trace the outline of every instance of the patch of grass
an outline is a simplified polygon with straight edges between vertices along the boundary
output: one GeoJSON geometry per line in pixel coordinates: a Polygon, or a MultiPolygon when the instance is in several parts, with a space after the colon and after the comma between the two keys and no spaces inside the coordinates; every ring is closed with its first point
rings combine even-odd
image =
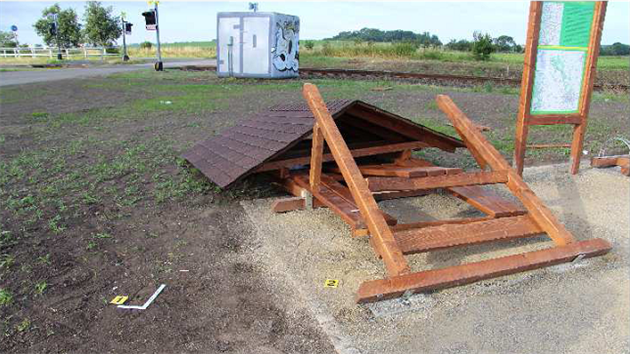
{"type": "Polygon", "coordinates": [[[23,332],[27,330],[31,327],[31,323],[29,319],[28,318],[24,318],[23,321],[16,326],[16,330],[19,332],[23,332]]]}
{"type": "Polygon", "coordinates": [[[0,288],[0,307],[7,306],[12,303],[13,299],[13,297],[10,291],[6,289],[0,288]]]}
{"type": "Polygon", "coordinates": [[[42,295],[45,291],[47,289],[48,285],[46,281],[43,280],[36,283],[34,289],[36,295],[42,295]]]}
{"type": "Polygon", "coordinates": [[[49,114],[46,112],[33,112],[32,115],[33,118],[37,120],[44,120],[48,118],[49,114]]]}
{"type": "Polygon", "coordinates": [[[15,262],[15,258],[13,255],[9,254],[4,254],[0,255],[0,269],[7,269],[11,268],[14,264],[15,262]]]}
{"type": "Polygon", "coordinates": [[[51,265],[50,256],[50,254],[45,254],[47,255],[38,257],[38,262],[41,264],[47,265],[51,265]]]}

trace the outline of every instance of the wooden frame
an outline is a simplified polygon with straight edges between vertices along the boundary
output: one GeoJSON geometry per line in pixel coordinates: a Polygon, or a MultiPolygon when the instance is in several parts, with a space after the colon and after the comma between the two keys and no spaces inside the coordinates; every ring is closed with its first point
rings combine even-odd
{"type": "MultiPolygon", "coordinates": [[[[586,63],[579,101],[578,112],[574,114],[555,114],[531,115],[532,97],[542,15],[543,1],[531,1],[530,8],[523,74],[518,115],[517,119],[514,158],[514,165],[518,174],[522,175],[527,144],[527,138],[530,126],[537,125],[545,125],[566,124],[573,125],[573,139],[571,145],[571,163],[570,172],[575,175],[579,169],[591,98],[595,78],[597,62],[607,3],[603,1],[595,2],[594,16],[591,27],[590,38],[586,55],[586,63]]],[[[544,146],[548,147],[565,147],[563,146],[544,146]]]]}
{"type": "MultiPolygon", "coordinates": [[[[315,85],[304,84],[303,94],[316,120],[308,174],[291,172],[284,179],[287,190],[296,196],[312,196],[313,205],[327,206],[351,225],[353,236],[369,236],[371,246],[385,264],[387,279],[367,281],[361,284],[356,297],[357,302],[365,302],[468,283],[484,279],[534,269],[573,260],[577,257],[590,257],[607,253],[611,248],[609,243],[600,239],[577,242],[498,152],[483,136],[480,131],[455,105],[448,96],[437,96],[438,107],[445,112],[469,149],[475,151],[475,158],[491,171],[465,173],[457,169],[441,169],[427,162],[413,158],[408,151],[401,152],[393,164],[358,166],[315,85]],[[381,211],[374,197],[384,189],[393,189],[402,196],[418,195],[434,188],[443,188],[483,210],[488,210],[488,216],[456,220],[434,221],[398,225],[396,220],[381,211]],[[433,250],[534,236],[545,232],[557,246],[548,249],[441,269],[413,273],[404,255],[433,250]],[[478,184],[503,183],[524,206],[524,210],[510,205],[499,197],[482,193],[478,184]],[[323,172],[324,144],[328,144],[333,160],[337,166],[333,171],[342,174],[334,176],[323,172]],[[430,168],[431,174],[422,174],[415,168],[430,168]],[[364,178],[362,172],[376,177],[364,178]],[[371,184],[377,180],[378,188],[371,184]],[[389,174],[383,177],[385,169],[389,174]]],[[[282,212],[292,209],[308,208],[307,199],[288,198],[274,203],[274,209],[282,212]]]]}

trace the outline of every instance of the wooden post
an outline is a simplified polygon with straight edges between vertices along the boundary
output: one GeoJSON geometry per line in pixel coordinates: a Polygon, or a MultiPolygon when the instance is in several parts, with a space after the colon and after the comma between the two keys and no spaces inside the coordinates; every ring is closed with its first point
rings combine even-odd
{"type": "Polygon", "coordinates": [[[312,146],[311,158],[310,167],[310,176],[309,180],[311,188],[316,191],[319,190],[319,186],[321,179],[322,161],[323,157],[324,137],[322,133],[318,123],[316,122],[313,127],[312,146]]]}
{"type": "Polygon", "coordinates": [[[365,221],[372,238],[372,244],[384,261],[389,276],[395,276],[409,273],[410,269],[402,253],[397,244],[393,234],[380,211],[347,146],[341,134],[327,108],[316,86],[308,83],[303,86],[303,95],[306,100],[327,143],[359,209],[361,214],[365,221]]]}
{"type": "Polygon", "coordinates": [[[446,114],[453,124],[462,135],[462,138],[467,146],[472,146],[480,155],[490,167],[493,171],[507,171],[508,180],[506,184],[508,188],[521,202],[529,212],[532,218],[540,228],[544,230],[557,245],[562,246],[574,242],[573,237],[555,217],[548,208],[545,207],[542,202],[515,171],[511,168],[507,162],[500,154],[485,138],[474,126],[467,116],[462,112],[448,96],[442,95],[437,95],[437,101],[438,107],[446,114]]]}
{"type": "Polygon", "coordinates": [[[529,15],[527,36],[525,48],[526,48],[525,54],[519,105],[516,127],[516,133],[514,155],[514,165],[517,173],[521,176],[523,171],[528,132],[527,120],[531,104],[536,58],[536,50],[538,43],[538,34],[540,30],[540,21],[542,13],[542,7],[543,3],[540,1],[532,1],[530,4],[530,11],[529,15]]]}
{"type": "Polygon", "coordinates": [[[582,120],[581,124],[574,126],[572,146],[571,149],[571,174],[576,174],[579,170],[580,162],[582,154],[584,137],[587,125],[590,104],[596,73],[596,68],[597,60],[599,55],[600,43],[607,5],[607,1],[599,1],[595,3],[595,12],[592,25],[588,56],[586,60],[586,69],[583,86],[580,99],[580,107],[579,114],[582,120]]]}

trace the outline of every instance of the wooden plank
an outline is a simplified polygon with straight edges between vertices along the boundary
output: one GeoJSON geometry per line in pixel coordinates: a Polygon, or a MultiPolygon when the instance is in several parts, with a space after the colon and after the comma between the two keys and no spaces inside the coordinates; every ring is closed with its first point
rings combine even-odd
{"type": "Polygon", "coordinates": [[[574,115],[541,115],[529,116],[527,121],[527,125],[556,125],[561,124],[574,125],[582,123],[582,117],[574,115]]]}
{"type": "Polygon", "coordinates": [[[592,23],[591,33],[585,71],[583,79],[583,85],[580,99],[579,114],[582,120],[581,124],[574,126],[573,138],[571,150],[571,165],[570,170],[571,174],[577,174],[583,152],[583,146],[584,136],[586,131],[593,87],[596,75],[596,67],[600,49],[600,44],[607,5],[607,1],[595,1],[594,17],[592,23]]]}
{"type": "Polygon", "coordinates": [[[315,122],[313,129],[312,148],[310,166],[310,170],[309,183],[312,190],[318,190],[320,182],[321,177],[322,165],[322,160],[324,145],[324,138],[319,125],[315,122]]]}
{"type": "Polygon", "coordinates": [[[600,239],[593,239],[585,241],[575,242],[565,246],[557,246],[552,248],[461,265],[440,269],[424,271],[380,280],[369,281],[362,283],[356,295],[356,302],[361,303],[372,302],[401,296],[406,292],[423,292],[467,284],[482,280],[541,268],[572,261],[580,255],[586,258],[603,255],[610,251],[611,246],[607,241],[600,239]]]}
{"type": "Polygon", "coordinates": [[[342,218],[342,220],[352,227],[359,228],[364,227],[365,224],[361,216],[358,211],[356,204],[348,201],[344,198],[322,184],[317,191],[310,189],[310,185],[307,177],[303,175],[291,177],[296,183],[298,185],[310,192],[316,200],[330,209],[342,218]]]}
{"type": "MultiPolygon", "coordinates": [[[[407,150],[414,150],[429,147],[427,143],[420,141],[412,141],[414,142],[409,142],[383,145],[364,148],[359,148],[351,150],[350,151],[352,157],[360,157],[380,155],[407,150]]],[[[268,162],[261,165],[255,169],[254,173],[275,170],[285,167],[290,167],[309,164],[310,160],[310,156],[304,156],[306,157],[301,157],[276,161],[268,162]]],[[[322,162],[329,162],[334,160],[333,153],[328,153],[322,155],[322,162]]]]}
{"type": "Polygon", "coordinates": [[[447,191],[458,198],[463,200],[484,213],[492,217],[500,217],[520,215],[526,214],[527,212],[524,208],[480,186],[464,186],[460,187],[454,187],[446,188],[447,191]]]}
{"type": "Polygon", "coordinates": [[[372,196],[355,162],[353,157],[326,106],[316,86],[308,83],[303,86],[303,95],[323,133],[326,141],[334,157],[335,161],[340,168],[346,182],[370,232],[372,242],[377,253],[382,257],[389,275],[394,276],[408,273],[410,269],[402,253],[397,245],[393,235],[381,213],[376,202],[372,196]]]}
{"type": "Polygon", "coordinates": [[[476,147],[490,167],[495,171],[506,171],[508,178],[506,185],[510,190],[521,202],[529,212],[534,220],[554,241],[558,245],[565,245],[574,241],[573,237],[527,185],[516,171],[512,170],[505,159],[499,153],[485,138],[478,130],[473,127],[471,122],[449,97],[444,95],[437,95],[437,101],[438,107],[443,111],[452,122],[463,133],[462,137],[467,145],[476,147]]]}
{"type": "Polygon", "coordinates": [[[537,149],[556,148],[570,148],[571,146],[571,144],[530,144],[526,146],[528,147],[527,148],[533,149],[537,149]]]}
{"type": "Polygon", "coordinates": [[[394,234],[399,246],[404,254],[411,254],[452,247],[477,244],[501,240],[508,240],[516,238],[529,237],[543,233],[542,229],[532,222],[528,216],[516,216],[514,217],[506,217],[481,221],[459,224],[449,224],[437,226],[397,231],[394,234]]]}
{"type": "Polygon", "coordinates": [[[506,183],[508,180],[506,171],[495,171],[493,172],[483,172],[463,173],[451,175],[417,178],[378,177],[370,177],[366,179],[369,187],[371,191],[402,190],[417,190],[443,188],[456,186],[479,185],[501,183],[506,183]]]}
{"type": "Polygon", "coordinates": [[[301,210],[305,209],[305,199],[300,197],[287,197],[289,198],[276,199],[272,204],[272,211],[276,213],[282,213],[297,210],[301,210]]]}
{"type": "MultiPolygon", "coordinates": [[[[446,168],[434,166],[422,167],[408,167],[391,164],[384,164],[380,165],[363,165],[358,167],[363,176],[399,177],[406,178],[412,178],[430,176],[436,176],[448,174],[456,174],[464,172],[458,168],[446,168]]],[[[340,171],[338,167],[335,167],[330,170],[337,173],[340,171]]]]}
{"type": "MultiPolygon", "coordinates": [[[[418,229],[426,227],[445,225],[456,224],[464,224],[481,221],[494,219],[491,217],[480,217],[476,218],[464,218],[460,219],[440,220],[424,221],[402,224],[398,224],[391,226],[391,230],[395,232],[400,231],[412,229],[418,229]]],[[[352,229],[352,237],[361,237],[369,235],[369,231],[365,229],[352,229]]]]}

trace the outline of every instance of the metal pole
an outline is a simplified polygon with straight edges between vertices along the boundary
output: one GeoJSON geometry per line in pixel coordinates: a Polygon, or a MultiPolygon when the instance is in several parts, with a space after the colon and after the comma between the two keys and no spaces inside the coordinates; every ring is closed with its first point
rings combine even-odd
{"type": "Polygon", "coordinates": [[[160,32],[158,10],[158,2],[155,2],[155,6],[156,28],[157,50],[157,57],[158,61],[155,65],[155,70],[158,71],[162,71],[163,69],[163,65],[161,55],[160,36],[160,32]]]}
{"type": "Polygon", "coordinates": [[[128,61],[129,59],[129,57],[127,53],[126,40],[126,22],[123,17],[122,22],[122,26],[123,44],[123,61],[128,61]]]}

